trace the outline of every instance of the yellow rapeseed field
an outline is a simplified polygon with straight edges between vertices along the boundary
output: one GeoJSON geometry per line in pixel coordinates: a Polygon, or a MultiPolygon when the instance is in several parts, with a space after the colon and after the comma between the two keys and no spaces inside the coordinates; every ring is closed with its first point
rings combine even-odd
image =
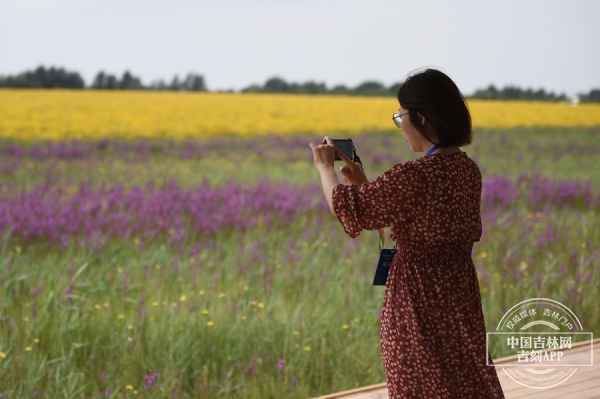
{"type": "MultiPolygon", "coordinates": [[[[293,134],[314,133],[323,134],[346,133],[359,134],[366,131],[395,129],[390,115],[399,108],[395,98],[316,95],[291,95],[167,92],[71,90],[4,90],[0,91],[0,137],[20,141],[47,140],[154,137],[180,139],[188,137],[205,138],[228,134],[251,136],[270,134],[293,134]]],[[[475,128],[509,128],[519,126],[600,126],[600,104],[581,104],[576,107],[563,103],[470,100],[469,104],[475,128]]]]}

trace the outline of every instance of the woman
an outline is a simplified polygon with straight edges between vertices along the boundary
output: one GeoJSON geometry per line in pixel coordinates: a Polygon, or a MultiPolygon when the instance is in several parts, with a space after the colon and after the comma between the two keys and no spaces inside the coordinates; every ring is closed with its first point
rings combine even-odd
{"type": "Polygon", "coordinates": [[[471,257],[472,246],[481,236],[480,202],[481,198],[481,174],[477,164],[458,148],[470,144],[472,139],[471,118],[464,98],[454,82],[439,70],[427,69],[410,75],[398,90],[399,113],[394,115],[394,122],[401,128],[412,151],[426,154],[426,156],[397,165],[372,182],[367,181],[360,166],[335,149],[328,136],[321,145],[310,144],[331,212],[338,217],[346,233],[355,238],[363,229],[374,230],[391,226],[391,236],[398,248],[387,278],[381,321],[381,350],[390,398],[504,398],[492,360],[486,348],[486,331],[477,276],[471,257]],[[339,184],[333,165],[335,152],[346,162],[341,172],[348,185],[339,184]]]}

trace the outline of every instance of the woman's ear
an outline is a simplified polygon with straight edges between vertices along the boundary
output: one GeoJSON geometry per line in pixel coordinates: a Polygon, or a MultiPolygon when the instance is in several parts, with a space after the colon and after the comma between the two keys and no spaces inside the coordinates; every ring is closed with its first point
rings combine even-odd
{"type": "Polygon", "coordinates": [[[425,117],[419,113],[418,114],[420,123],[422,127],[425,126],[425,125],[427,121],[425,117]]]}

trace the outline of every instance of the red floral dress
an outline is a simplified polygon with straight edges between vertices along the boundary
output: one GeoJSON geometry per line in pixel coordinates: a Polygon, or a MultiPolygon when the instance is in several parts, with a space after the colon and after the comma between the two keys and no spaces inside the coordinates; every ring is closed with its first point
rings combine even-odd
{"type": "Polygon", "coordinates": [[[397,244],[398,250],[390,268],[385,290],[380,332],[382,356],[390,398],[505,398],[495,369],[485,363],[494,364],[486,348],[486,330],[477,275],[471,256],[473,245],[482,236],[480,208],[482,182],[479,167],[465,152],[447,154],[435,154],[396,165],[374,181],[357,186],[339,184],[333,190],[333,206],[347,234],[354,238],[364,229],[373,230],[391,226],[391,237],[397,244]]]}

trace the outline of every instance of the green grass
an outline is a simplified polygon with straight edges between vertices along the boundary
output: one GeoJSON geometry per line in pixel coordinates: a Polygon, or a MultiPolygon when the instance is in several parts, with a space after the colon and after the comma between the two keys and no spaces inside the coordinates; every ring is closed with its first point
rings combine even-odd
{"type": "MultiPolygon", "coordinates": [[[[0,392],[10,398],[56,398],[103,397],[110,388],[110,397],[181,398],[187,393],[190,398],[305,398],[385,381],[379,345],[379,317],[385,288],[371,286],[377,255],[377,234],[366,230],[356,241],[346,236],[337,220],[328,214],[307,213],[290,225],[263,226],[242,233],[223,231],[205,241],[201,251],[191,256],[188,251],[200,238],[191,236],[184,241],[183,251],[167,245],[167,237],[140,244],[113,240],[96,249],[71,245],[62,250],[42,242],[3,241],[0,263],[0,353],[0,392]],[[160,374],[150,391],[145,388],[145,375],[160,374]],[[278,369],[280,358],[285,362],[285,374],[278,369]]],[[[597,302],[600,280],[597,254],[600,237],[598,208],[549,208],[538,214],[520,199],[492,222],[487,215],[485,238],[476,244],[474,260],[479,276],[487,332],[493,331],[506,309],[528,298],[547,297],[566,304],[583,322],[584,330],[600,334],[600,316],[597,302]],[[536,239],[546,231],[550,222],[561,240],[540,246],[536,239]]],[[[3,191],[9,195],[44,181],[44,171],[53,166],[52,182],[61,185],[88,180],[134,185],[175,179],[184,186],[194,186],[206,178],[218,185],[231,179],[253,183],[265,177],[302,185],[319,181],[312,163],[288,152],[247,155],[239,146],[226,156],[203,154],[202,159],[182,160],[159,152],[146,160],[109,162],[105,155],[86,161],[69,161],[22,159],[17,169],[4,175],[3,191]]],[[[591,180],[597,193],[600,170],[593,167],[600,145],[595,130],[491,131],[477,133],[474,146],[464,149],[476,158],[485,176],[501,174],[514,179],[520,174],[539,173],[573,181],[591,180]]],[[[373,142],[373,151],[396,153],[403,161],[411,157],[401,136],[385,133],[364,137],[360,149],[373,142]],[[394,146],[383,145],[381,137],[389,137],[394,146]]],[[[392,166],[384,161],[376,166],[363,155],[366,170],[373,176],[392,166]]],[[[492,347],[494,359],[507,354],[492,347]]]]}

